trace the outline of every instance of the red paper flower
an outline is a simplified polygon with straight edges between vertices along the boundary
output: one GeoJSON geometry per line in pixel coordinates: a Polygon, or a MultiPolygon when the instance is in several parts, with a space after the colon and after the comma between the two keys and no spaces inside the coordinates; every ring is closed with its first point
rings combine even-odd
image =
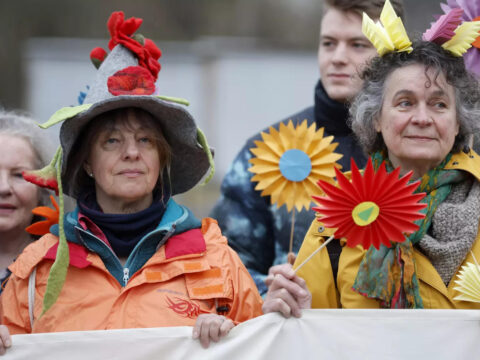
{"type": "Polygon", "coordinates": [[[55,191],[56,195],[58,195],[58,185],[56,175],[56,169],[52,166],[49,165],[39,170],[33,170],[23,171],[22,175],[25,180],[34,184],[41,187],[53,190],[55,191]]]}
{"type": "Polygon", "coordinates": [[[100,47],[93,48],[90,54],[90,59],[97,69],[99,68],[101,64],[104,60],[107,55],[107,53],[104,49],[100,47]]]}
{"type": "Polygon", "coordinates": [[[144,45],[132,38],[132,36],[142,23],[142,19],[133,17],[126,20],[124,20],[124,13],[120,11],[112,13],[107,23],[107,26],[111,35],[111,39],[108,45],[111,51],[117,44],[120,44],[127,48],[131,51],[138,57],[139,65],[149,70],[155,80],[156,80],[161,67],[158,61],[161,55],[161,50],[150,40],[144,37],[144,45]]]}
{"type": "Polygon", "coordinates": [[[109,92],[116,96],[121,95],[151,95],[155,90],[155,85],[153,77],[149,71],[142,67],[138,66],[131,66],[118,71],[107,79],[107,84],[109,92]]]}
{"type": "Polygon", "coordinates": [[[405,233],[412,233],[420,228],[413,221],[426,217],[418,211],[428,206],[423,203],[418,203],[425,195],[425,193],[413,193],[419,185],[419,181],[407,184],[413,172],[409,172],[399,179],[400,167],[388,174],[383,162],[376,173],[375,172],[370,158],[362,177],[353,159],[351,160],[352,178],[351,183],[339,170],[335,169],[339,188],[323,181],[317,182],[325,193],[327,197],[313,197],[321,205],[313,209],[323,215],[319,220],[328,227],[337,229],[335,233],[335,238],[346,238],[349,248],[361,244],[366,250],[372,245],[379,250],[380,244],[390,247],[392,242],[405,242],[405,233]]]}
{"type": "Polygon", "coordinates": [[[59,215],[59,209],[58,205],[53,197],[54,196],[50,196],[51,203],[52,203],[55,209],[51,209],[50,207],[44,206],[37,207],[32,210],[32,213],[39,216],[45,217],[46,219],[35,223],[29,226],[25,229],[28,233],[41,236],[46,234],[50,232],[50,227],[53,225],[58,223],[59,215]]]}

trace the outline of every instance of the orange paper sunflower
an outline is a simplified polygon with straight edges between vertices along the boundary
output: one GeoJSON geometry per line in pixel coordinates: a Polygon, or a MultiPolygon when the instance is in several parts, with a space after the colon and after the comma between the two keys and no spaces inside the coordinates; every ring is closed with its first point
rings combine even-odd
{"type": "Polygon", "coordinates": [[[354,247],[360,244],[367,250],[372,244],[378,250],[381,244],[390,247],[392,242],[405,242],[405,233],[412,233],[420,228],[413,222],[426,216],[418,211],[424,208],[428,205],[418,202],[424,197],[426,193],[413,193],[419,185],[419,181],[408,184],[412,171],[399,178],[400,167],[388,174],[383,162],[376,173],[370,158],[362,177],[355,163],[352,158],[351,167],[352,171],[351,182],[341,172],[336,170],[338,188],[322,180],[317,183],[325,193],[325,197],[314,196],[314,199],[321,205],[313,209],[322,215],[319,220],[327,227],[336,228],[335,238],[346,238],[348,247],[354,247]]]}
{"type": "Polygon", "coordinates": [[[295,127],[290,119],[287,125],[281,123],[278,132],[274,127],[269,127],[269,133],[261,133],[263,141],[255,141],[256,148],[249,149],[256,156],[249,160],[253,165],[248,170],[255,174],[251,180],[258,183],[254,189],[262,191],[261,196],[270,196],[272,204],[276,203],[278,208],[285,204],[289,212],[295,207],[300,212],[304,206],[308,211],[311,201],[311,194],[320,194],[319,188],[315,185],[318,180],[332,182],[335,175],[334,168],[341,166],[335,163],[343,156],[334,152],[339,143],[332,143],[333,136],[323,137],[323,128],[317,131],[315,124],[308,126],[307,119],[295,127]]]}

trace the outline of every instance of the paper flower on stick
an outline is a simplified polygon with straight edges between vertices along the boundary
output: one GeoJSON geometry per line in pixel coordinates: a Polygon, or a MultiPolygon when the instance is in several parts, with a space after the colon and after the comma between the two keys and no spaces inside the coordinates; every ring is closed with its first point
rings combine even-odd
{"type": "Polygon", "coordinates": [[[315,124],[308,126],[306,120],[295,127],[290,119],[287,125],[281,123],[278,131],[271,126],[268,133],[261,133],[263,141],[255,141],[256,147],[249,150],[256,156],[249,160],[253,165],[248,170],[255,174],[251,180],[258,183],[254,189],[262,191],[261,196],[270,196],[272,204],[276,203],[278,207],[286,205],[289,212],[295,207],[299,212],[304,207],[309,210],[311,201],[311,194],[321,193],[315,183],[320,180],[333,183],[334,169],[340,166],[335,162],[343,156],[333,152],[339,143],[332,143],[333,136],[323,137],[324,132],[322,128],[316,132],[315,124]]]}
{"type": "Polygon", "coordinates": [[[382,56],[385,54],[396,50],[400,52],[406,51],[410,52],[413,50],[411,46],[412,44],[407,34],[403,24],[401,18],[397,16],[389,0],[386,0],[380,16],[380,22],[376,23],[365,13],[363,13],[362,30],[364,34],[376,48],[379,55],[382,56]]]}
{"type": "Polygon", "coordinates": [[[469,262],[461,268],[458,277],[459,279],[454,282],[459,286],[453,288],[456,290],[461,293],[453,299],[480,303],[480,270],[478,265],[469,262]]]}
{"type": "Polygon", "coordinates": [[[376,173],[370,158],[362,177],[355,163],[352,158],[351,167],[351,182],[341,172],[335,169],[339,187],[320,180],[318,184],[325,193],[325,197],[313,196],[319,205],[313,209],[322,215],[319,219],[325,226],[336,229],[335,238],[346,238],[348,247],[354,247],[361,244],[366,250],[372,245],[379,250],[380,244],[390,247],[391,242],[405,242],[405,233],[412,233],[420,228],[413,222],[426,216],[418,212],[428,205],[418,202],[426,195],[422,193],[413,193],[418,186],[419,181],[408,184],[412,171],[399,178],[400,167],[388,174],[383,162],[376,173]]]}

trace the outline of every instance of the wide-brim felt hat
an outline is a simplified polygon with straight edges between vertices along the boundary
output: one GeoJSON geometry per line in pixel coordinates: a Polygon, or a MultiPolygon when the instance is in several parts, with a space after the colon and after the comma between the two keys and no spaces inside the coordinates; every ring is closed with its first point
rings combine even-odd
{"type": "Polygon", "coordinates": [[[72,117],[65,119],[60,130],[60,143],[63,150],[62,173],[62,181],[65,193],[73,197],[77,196],[79,189],[73,189],[73,182],[66,178],[66,171],[70,154],[77,141],[82,141],[79,137],[86,126],[98,116],[109,111],[124,108],[133,107],[140,108],[150,113],[158,124],[164,137],[171,147],[171,154],[170,179],[172,195],[183,193],[195,186],[201,179],[210,167],[208,156],[198,141],[198,129],[192,116],[181,106],[161,99],[154,95],[120,95],[116,96],[109,92],[106,80],[118,71],[125,68],[138,65],[138,60],[130,51],[121,45],[117,45],[99,67],[96,78],[84,100],[84,104],[91,104],[91,106],[72,117]]]}

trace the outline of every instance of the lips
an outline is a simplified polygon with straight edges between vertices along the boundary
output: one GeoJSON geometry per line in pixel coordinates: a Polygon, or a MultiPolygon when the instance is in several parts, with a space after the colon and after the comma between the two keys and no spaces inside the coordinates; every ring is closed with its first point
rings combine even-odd
{"type": "Polygon", "coordinates": [[[14,205],[6,203],[1,203],[0,206],[0,216],[5,215],[9,216],[11,214],[16,210],[16,207],[14,205]]]}
{"type": "Polygon", "coordinates": [[[122,175],[128,177],[135,177],[140,176],[144,174],[144,171],[139,169],[126,169],[121,171],[117,174],[122,175]]]}
{"type": "Polygon", "coordinates": [[[436,139],[437,138],[426,136],[407,136],[405,137],[412,140],[421,141],[431,141],[436,139]]]}
{"type": "Polygon", "coordinates": [[[348,78],[352,77],[348,74],[340,73],[331,73],[333,74],[329,74],[326,76],[333,78],[348,78]]]}
{"type": "Polygon", "coordinates": [[[6,203],[0,203],[0,209],[4,209],[9,210],[16,209],[16,207],[14,205],[6,203]]]}

